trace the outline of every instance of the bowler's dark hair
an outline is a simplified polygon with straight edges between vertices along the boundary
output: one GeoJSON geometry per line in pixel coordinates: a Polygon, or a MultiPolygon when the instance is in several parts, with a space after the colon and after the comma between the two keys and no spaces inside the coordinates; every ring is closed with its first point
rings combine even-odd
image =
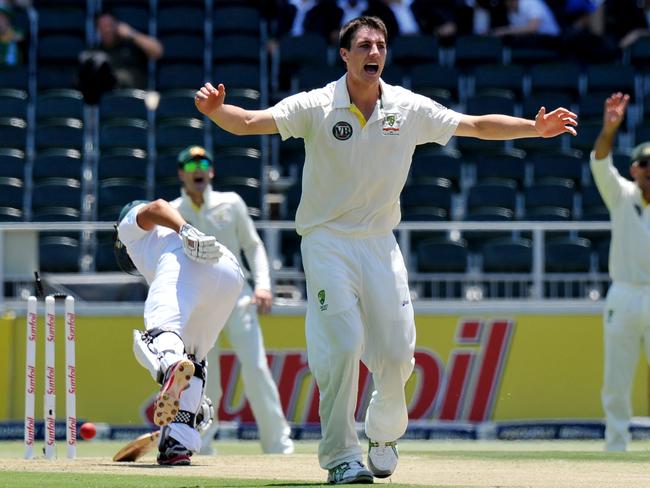
{"type": "Polygon", "coordinates": [[[385,41],[388,42],[387,28],[384,23],[380,18],[373,16],[362,16],[351,20],[342,27],[339,34],[339,47],[350,50],[353,37],[360,28],[365,27],[382,32],[385,41]]]}

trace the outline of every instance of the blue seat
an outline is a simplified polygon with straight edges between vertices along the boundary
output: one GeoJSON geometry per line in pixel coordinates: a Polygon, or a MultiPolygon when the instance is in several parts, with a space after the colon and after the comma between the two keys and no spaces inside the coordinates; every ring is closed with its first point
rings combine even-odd
{"type": "Polygon", "coordinates": [[[445,178],[451,181],[454,191],[460,191],[461,169],[461,157],[459,151],[447,150],[430,150],[425,149],[416,151],[412,159],[410,174],[410,181],[424,183],[432,179],[445,178]]]}
{"type": "Polygon", "coordinates": [[[570,179],[577,186],[582,184],[585,172],[584,163],[584,159],[577,151],[563,151],[555,153],[535,153],[530,160],[532,164],[534,179],[539,180],[556,177],[570,179]]]}
{"type": "Polygon", "coordinates": [[[169,5],[162,4],[158,6],[157,17],[157,31],[160,36],[171,33],[191,33],[203,35],[206,18],[206,12],[205,7],[196,5],[182,5],[181,3],[169,5]]]}
{"type": "Polygon", "coordinates": [[[560,92],[571,95],[575,99],[579,93],[580,67],[575,63],[544,63],[533,66],[530,71],[531,92],[560,92]]]}
{"type": "Polygon", "coordinates": [[[119,148],[100,154],[97,164],[97,176],[99,180],[104,180],[110,178],[131,178],[138,179],[145,183],[148,172],[148,159],[146,151],[140,149],[126,148],[119,148]]]}
{"type": "Polygon", "coordinates": [[[148,146],[148,124],[144,119],[126,118],[118,118],[105,121],[100,125],[99,134],[99,147],[101,151],[117,148],[136,148],[146,150],[148,146]]]}
{"type": "MultiPolygon", "coordinates": [[[[168,118],[181,117],[198,117],[199,115],[194,103],[194,99],[196,90],[186,89],[177,89],[173,90],[168,90],[160,93],[160,98],[158,107],[156,111],[156,118],[160,120],[168,118]]],[[[232,92],[229,88],[228,95],[229,103],[232,103],[232,92]]]]}
{"type": "Polygon", "coordinates": [[[99,104],[99,115],[102,121],[112,118],[131,118],[147,120],[148,114],[145,100],[146,98],[146,91],[138,89],[117,89],[103,94],[99,104]]]}
{"type": "Polygon", "coordinates": [[[21,209],[22,208],[18,208],[6,206],[0,206],[0,222],[19,222],[23,220],[23,213],[21,209]]]}
{"type": "Polygon", "coordinates": [[[505,178],[514,180],[519,188],[523,187],[526,177],[526,163],[524,151],[511,150],[498,153],[479,154],[476,158],[476,177],[478,181],[495,178],[505,178]]]}
{"type": "Polygon", "coordinates": [[[435,36],[422,34],[418,35],[401,35],[392,40],[390,49],[391,63],[407,68],[416,65],[437,64],[439,47],[437,38],[435,36]]]}
{"type": "Polygon", "coordinates": [[[115,220],[119,214],[120,209],[127,203],[134,200],[147,199],[146,184],[140,180],[131,178],[108,178],[98,182],[97,209],[98,220],[115,220]]]}
{"type": "Polygon", "coordinates": [[[50,206],[48,207],[42,207],[35,209],[32,213],[32,221],[39,222],[69,222],[80,221],[81,215],[80,209],[71,207],[50,206]]]}
{"type": "Polygon", "coordinates": [[[468,251],[465,242],[461,240],[455,241],[440,239],[428,239],[418,243],[417,254],[417,268],[419,272],[434,273],[463,273],[467,271],[468,261],[468,251]]]}
{"type": "Polygon", "coordinates": [[[82,205],[82,197],[81,184],[80,180],[73,178],[55,177],[51,177],[35,181],[33,186],[32,199],[32,209],[55,206],[64,207],[69,207],[77,209],[81,209],[82,205]]]}
{"type": "Polygon", "coordinates": [[[590,271],[591,265],[591,246],[589,240],[582,238],[564,238],[550,241],[545,244],[545,268],[547,272],[562,273],[577,273],[590,271]]]}
{"type": "Polygon", "coordinates": [[[409,68],[408,76],[410,80],[410,87],[413,92],[432,98],[442,104],[438,98],[446,98],[454,103],[458,101],[459,95],[460,73],[458,69],[454,67],[444,66],[437,64],[420,64],[414,65],[409,68]]]}
{"type": "Polygon", "coordinates": [[[33,162],[32,176],[35,181],[51,177],[58,177],[73,178],[81,181],[84,161],[80,151],[76,149],[66,148],[52,148],[39,151],[35,154],[33,162]]]}
{"type": "Polygon", "coordinates": [[[503,62],[503,54],[504,50],[502,40],[496,37],[473,35],[461,35],[456,39],[455,48],[455,64],[462,69],[472,68],[480,64],[499,64],[503,62]]]}
{"type": "Polygon", "coordinates": [[[521,100],[523,96],[525,70],[523,66],[514,64],[507,65],[501,64],[483,64],[477,66],[473,71],[474,88],[476,94],[481,94],[496,90],[502,91],[505,90],[516,100],[521,100]]]}
{"type": "Polygon", "coordinates": [[[20,178],[4,176],[0,176],[0,206],[6,206],[20,209],[23,208],[23,204],[24,184],[22,179],[20,178]]]}
{"type": "Polygon", "coordinates": [[[535,207],[544,207],[553,206],[565,208],[572,215],[574,205],[575,187],[573,181],[561,178],[547,178],[537,182],[524,190],[525,206],[528,211],[535,207]]]}
{"type": "Polygon", "coordinates": [[[449,214],[451,210],[452,196],[453,193],[451,181],[444,178],[438,178],[424,183],[410,183],[405,186],[402,192],[401,199],[403,209],[409,209],[415,207],[437,207],[445,210],[449,214]]]}
{"type": "Polygon", "coordinates": [[[175,34],[166,34],[159,37],[164,49],[164,56],[161,60],[161,64],[173,63],[178,62],[203,63],[203,57],[205,49],[203,33],[199,34],[186,33],[182,34],[177,33],[175,34]]]}
{"type": "Polygon", "coordinates": [[[35,145],[38,150],[55,147],[70,148],[80,150],[84,149],[84,130],[83,123],[80,119],[72,118],[49,118],[37,122],[35,134],[35,145]]]}
{"type": "Polygon", "coordinates": [[[512,238],[502,238],[488,241],[483,246],[481,252],[483,259],[483,271],[487,273],[530,273],[532,270],[533,259],[532,252],[532,245],[530,240],[526,239],[512,238]]]}
{"type": "Polygon", "coordinates": [[[24,150],[26,145],[27,131],[27,125],[26,120],[14,117],[0,117],[0,147],[5,148],[14,148],[24,150]]]}
{"type": "Polygon", "coordinates": [[[236,181],[241,178],[252,178],[259,181],[262,177],[263,164],[262,166],[262,152],[253,148],[231,148],[228,150],[223,150],[216,155],[214,163],[215,177],[215,181],[223,181],[234,177],[236,181]]]}
{"type": "MultiPolygon", "coordinates": [[[[15,88],[0,88],[0,112],[5,117],[13,117],[23,119],[27,119],[28,99],[27,91],[15,88]]],[[[0,72],[0,77],[4,76],[2,72],[0,72]]]]}
{"type": "Polygon", "coordinates": [[[251,6],[245,5],[225,5],[220,2],[215,5],[213,16],[213,30],[216,34],[239,33],[244,33],[257,35],[261,35],[261,19],[259,10],[251,6]]]}
{"type": "Polygon", "coordinates": [[[174,63],[160,63],[157,68],[156,79],[156,86],[159,91],[178,89],[196,89],[204,84],[205,76],[203,63],[193,62],[195,63],[185,62],[176,62],[174,63]]]}
{"type": "Polygon", "coordinates": [[[80,120],[84,120],[84,105],[83,96],[81,92],[75,89],[67,88],[59,88],[55,89],[43,90],[38,93],[36,103],[36,115],[37,119],[55,118],[72,118],[80,120]]]}
{"type": "Polygon", "coordinates": [[[196,118],[170,118],[158,122],[156,129],[156,146],[158,150],[162,152],[175,150],[179,150],[190,145],[196,145],[205,146],[205,125],[202,119],[196,118]]]}
{"type": "Polygon", "coordinates": [[[503,207],[514,212],[516,207],[517,196],[516,181],[503,179],[501,180],[491,180],[478,183],[469,188],[466,205],[468,213],[478,207],[487,207],[494,206],[503,207]]]}
{"type": "Polygon", "coordinates": [[[228,34],[215,36],[213,40],[213,64],[241,63],[245,63],[260,64],[262,57],[262,46],[260,38],[255,35],[228,34]]]}
{"type": "Polygon", "coordinates": [[[79,264],[80,258],[80,246],[78,240],[67,236],[53,236],[41,236],[39,239],[39,270],[45,272],[78,272],[80,268],[79,264]]]}
{"type": "Polygon", "coordinates": [[[260,181],[254,178],[224,179],[219,178],[214,180],[214,186],[216,191],[225,192],[235,192],[243,199],[247,206],[249,215],[254,218],[260,218],[262,214],[263,203],[260,181]]]}
{"type": "Polygon", "coordinates": [[[25,153],[18,149],[0,147],[0,176],[5,177],[11,177],[23,179],[24,177],[25,153]]]}

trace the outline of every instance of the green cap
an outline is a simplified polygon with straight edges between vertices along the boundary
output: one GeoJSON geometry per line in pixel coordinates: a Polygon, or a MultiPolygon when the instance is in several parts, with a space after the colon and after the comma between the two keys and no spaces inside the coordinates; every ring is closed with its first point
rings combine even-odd
{"type": "Polygon", "coordinates": [[[201,146],[193,145],[186,148],[180,152],[177,159],[178,165],[180,167],[187,162],[199,159],[207,159],[212,165],[213,159],[212,154],[203,147],[201,146]]]}
{"type": "Polygon", "coordinates": [[[644,142],[644,143],[637,145],[633,150],[631,154],[630,161],[632,163],[642,160],[646,159],[650,159],[650,142],[644,142]]]}
{"type": "Polygon", "coordinates": [[[150,203],[150,201],[146,200],[135,200],[131,202],[130,202],[123,206],[123,207],[120,212],[117,222],[120,223],[131,209],[138,205],[150,203]]]}

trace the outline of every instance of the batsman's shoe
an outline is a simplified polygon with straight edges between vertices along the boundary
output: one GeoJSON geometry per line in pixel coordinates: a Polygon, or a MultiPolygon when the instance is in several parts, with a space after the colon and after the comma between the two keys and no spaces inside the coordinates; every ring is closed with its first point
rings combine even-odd
{"type": "Polygon", "coordinates": [[[162,427],[167,425],[173,421],[179,410],[179,400],[182,393],[189,385],[189,383],[194,373],[194,366],[192,362],[184,358],[169,368],[166,373],[162,388],[156,399],[154,415],[153,417],[155,424],[162,427]]]}
{"type": "Polygon", "coordinates": [[[329,469],[327,481],[330,484],[371,484],[374,482],[372,473],[359,461],[351,461],[347,462],[344,462],[333,468],[329,469]]]}
{"type": "Polygon", "coordinates": [[[398,455],[397,442],[374,442],[369,439],[368,462],[368,466],[376,478],[385,478],[391,476],[397,467],[398,459],[398,455]]]}
{"type": "Polygon", "coordinates": [[[192,456],[192,452],[184,447],[183,445],[171,437],[167,436],[164,441],[159,447],[159,452],[157,458],[158,465],[171,466],[185,466],[191,464],[190,457],[192,456]]]}

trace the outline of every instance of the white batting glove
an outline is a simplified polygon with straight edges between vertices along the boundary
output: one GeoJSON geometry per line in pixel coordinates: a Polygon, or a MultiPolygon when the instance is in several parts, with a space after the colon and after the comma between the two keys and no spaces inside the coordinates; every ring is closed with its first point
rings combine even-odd
{"type": "Polygon", "coordinates": [[[191,259],[197,262],[203,263],[212,262],[217,262],[223,254],[221,247],[214,236],[208,236],[203,233],[191,225],[186,223],[180,229],[179,234],[182,240],[184,253],[191,259]]]}

